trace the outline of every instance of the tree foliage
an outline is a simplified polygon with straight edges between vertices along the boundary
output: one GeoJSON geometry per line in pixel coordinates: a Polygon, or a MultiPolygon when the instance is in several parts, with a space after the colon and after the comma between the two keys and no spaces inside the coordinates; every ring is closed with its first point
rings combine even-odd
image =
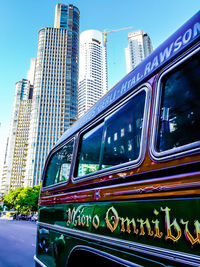
{"type": "Polygon", "coordinates": [[[31,187],[27,187],[25,188],[21,187],[10,191],[9,194],[5,195],[4,198],[4,206],[5,206],[9,209],[14,209],[18,211],[22,214],[28,214],[34,212],[36,212],[38,209],[38,201],[40,189],[40,185],[36,185],[38,186],[31,187]]]}
{"type": "Polygon", "coordinates": [[[15,209],[15,207],[17,203],[16,199],[23,189],[23,187],[19,187],[21,188],[17,188],[13,190],[9,190],[11,191],[6,195],[4,197],[4,206],[5,206],[9,209],[15,209]]]}

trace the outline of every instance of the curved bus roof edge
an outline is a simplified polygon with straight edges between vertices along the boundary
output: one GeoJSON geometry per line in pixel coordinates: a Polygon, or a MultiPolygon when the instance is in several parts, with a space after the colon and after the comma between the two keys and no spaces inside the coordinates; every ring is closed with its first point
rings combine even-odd
{"type": "Polygon", "coordinates": [[[58,146],[63,142],[82,128],[88,123],[92,121],[95,117],[100,115],[102,113],[122,97],[129,93],[133,87],[137,88],[136,87],[146,80],[170,61],[176,56],[183,52],[186,47],[189,48],[196,42],[200,39],[200,10],[195,15],[184,24],[173,34],[157,48],[135,68],[118,82],[115,86],[111,89],[86,113],[70,128],[63,134],[54,147],[54,148],[58,146]]]}

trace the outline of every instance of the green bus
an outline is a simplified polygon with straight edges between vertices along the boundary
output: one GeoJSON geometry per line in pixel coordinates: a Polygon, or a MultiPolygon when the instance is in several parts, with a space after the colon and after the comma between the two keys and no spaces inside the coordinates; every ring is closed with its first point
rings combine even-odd
{"type": "Polygon", "coordinates": [[[85,266],[200,266],[200,44],[200,12],[198,12],[138,66],[126,76],[115,86],[94,106],[64,134],[49,154],[44,168],[39,205],[39,214],[37,226],[37,239],[35,259],[36,266],[66,266],[70,267],[85,266]]]}

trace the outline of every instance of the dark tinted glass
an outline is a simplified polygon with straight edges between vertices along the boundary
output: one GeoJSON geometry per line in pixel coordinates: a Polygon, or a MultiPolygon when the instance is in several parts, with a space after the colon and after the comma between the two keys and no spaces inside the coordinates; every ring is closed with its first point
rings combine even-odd
{"type": "Polygon", "coordinates": [[[139,156],[141,147],[141,138],[143,123],[144,110],[146,91],[142,91],[126,103],[112,115],[105,120],[105,122],[99,125],[82,135],[79,149],[77,167],[76,176],[83,176],[97,171],[103,169],[128,162],[137,160],[139,156]]]}
{"type": "Polygon", "coordinates": [[[74,144],[74,140],[71,140],[70,142],[66,144],[63,148],[55,153],[52,157],[48,165],[44,182],[44,186],[48,186],[54,184],[60,183],[61,182],[68,181],[69,177],[70,170],[72,158],[73,148],[74,144]]]}
{"type": "Polygon", "coordinates": [[[103,130],[103,126],[102,124],[97,126],[82,136],[81,141],[81,146],[79,150],[78,157],[78,164],[77,176],[82,176],[90,173],[99,170],[100,151],[101,147],[103,130]]]}
{"type": "Polygon", "coordinates": [[[160,152],[172,149],[175,149],[182,146],[196,142],[200,140],[200,52],[190,58],[186,61],[178,66],[170,72],[165,75],[162,79],[162,92],[160,116],[159,121],[158,136],[156,146],[156,150],[160,152]]]}
{"type": "Polygon", "coordinates": [[[105,121],[105,128],[104,143],[103,154],[101,164],[102,169],[131,161],[138,159],[140,151],[141,143],[141,137],[143,122],[144,109],[146,92],[142,91],[133,98],[109,118],[105,121]]]}

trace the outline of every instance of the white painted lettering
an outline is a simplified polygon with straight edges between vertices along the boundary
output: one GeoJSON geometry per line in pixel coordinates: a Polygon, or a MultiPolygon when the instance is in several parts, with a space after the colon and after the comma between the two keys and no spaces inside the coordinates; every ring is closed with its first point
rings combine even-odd
{"type": "Polygon", "coordinates": [[[198,22],[194,24],[193,33],[193,39],[196,35],[200,34],[200,22],[199,24],[198,22]]]}
{"type": "Polygon", "coordinates": [[[136,80],[135,79],[135,75],[131,80],[131,86],[132,88],[135,84],[136,80]]]}
{"type": "Polygon", "coordinates": [[[182,44],[181,40],[182,38],[182,36],[181,36],[177,38],[174,44],[174,52],[178,51],[180,48],[182,44]]]}
{"type": "Polygon", "coordinates": [[[158,57],[156,56],[153,61],[151,68],[151,71],[160,64],[158,62],[158,57]]]}
{"type": "Polygon", "coordinates": [[[113,102],[115,100],[116,96],[116,92],[114,92],[116,91],[112,92],[110,98],[110,102],[113,102]]]}
{"type": "Polygon", "coordinates": [[[137,81],[138,81],[143,77],[142,74],[141,76],[139,72],[137,75],[137,81]]]}
{"type": "Polygon", "coordinates": [[[127,85],[128,89],[131,87],[131,78],[128,82],[128,87],[127,85]]]}
{"type": "Polygon", "coordinates": [[[172,42],[169,48],[167,46],[164,51],[160,53],[160,63],[161,63],[167,59],[169,57],[170,57],[172,50],[173,44],[175,43],[172,42]]]}
{"type": "Polygon", "coordinates": [[[183,44],[184,44],[188,43],[190,40],[192,36],[192,29],[188,29],[183,36],[183,40],[182,38],[183,44]]]}
{"type": "Polygon", "coordinates": [[[122,95],[125,91],[126,93],[126,90],[127,82],[123,84],[121,89],[121,93],[122,95]]]}
{"type": "Polygon", "coordinates": [[[151,62],[150,62],[146,64],[145,68],[144,75],[149,74],[151,70],[151,62]]]}

